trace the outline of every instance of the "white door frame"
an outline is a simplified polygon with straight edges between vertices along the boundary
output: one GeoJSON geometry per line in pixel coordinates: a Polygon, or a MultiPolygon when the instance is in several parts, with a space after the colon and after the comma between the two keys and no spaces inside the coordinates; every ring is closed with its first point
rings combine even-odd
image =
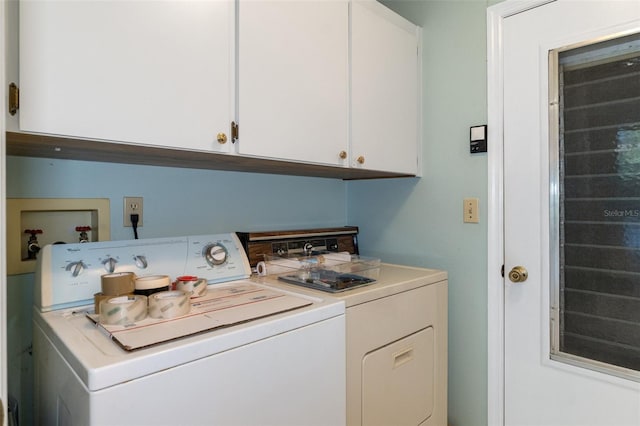
{"type": "Polygon", "coordinates": [[[488,363],[487,367],[488,425],[504,425],[504,278],[501,273],[504,262],[504,190],[503,181],[504,177],[503,156],[504,149],[503,130],[503,52],[502,31],[504,19],[515,14],[555,1],[556,0],[509,0],[487,8],[487,63],[488,79],[487,83],[488,103],[488,240],[487,248],[488,260],[488,363]]]}

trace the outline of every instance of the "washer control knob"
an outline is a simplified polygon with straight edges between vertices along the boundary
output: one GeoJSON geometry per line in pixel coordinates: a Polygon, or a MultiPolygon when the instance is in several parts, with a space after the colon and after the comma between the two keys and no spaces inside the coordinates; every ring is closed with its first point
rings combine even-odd
{"type": "Polygon", "coordinates": [[[86,267],[86,265],[82,262],[84,261],[75,261],[77,262],[72,262],[67,265],[65,270],[71,272],[73,277],[76,277],[82,273],[82,272],[86,267]]]}
{"type": "Polygon", "coordinates": [[[136,255],[132,258],[134,258],[135,265],[140,269],[145,269],[148,267],[148,263],[146,257],[143,255],[136,255]]]}
{"type": "Polygon", "coordinates": [[[117,260],[111,257],[110,257],[105,260],[102,263],[105,269],[108,273],[113,273],[115,270],[117,262],[117,260]]]}
{"type": "Polygon", "coordinates": [[[212,266],[216,266],[224,264],[227,260],[228,254],[227,250],[222,244],[216,243],[205,246],[203,250],[203,255],[208,264],[212,266]]]}

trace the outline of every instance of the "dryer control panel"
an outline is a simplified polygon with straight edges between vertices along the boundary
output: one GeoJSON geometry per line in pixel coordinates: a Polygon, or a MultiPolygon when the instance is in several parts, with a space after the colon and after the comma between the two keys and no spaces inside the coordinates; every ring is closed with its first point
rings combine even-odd
{"type": "Polygon", "coordinates": [[[265,255],[275,255],[284,257],[312,255],[319,252],[347,252],[353,254],[359,254],[357,236],[359,227],[351,226],[324,228],[297,230],[250,232],[237,232],[249,259],[250,264],[253,268],[261,261],[265,260],[265,255]]]}

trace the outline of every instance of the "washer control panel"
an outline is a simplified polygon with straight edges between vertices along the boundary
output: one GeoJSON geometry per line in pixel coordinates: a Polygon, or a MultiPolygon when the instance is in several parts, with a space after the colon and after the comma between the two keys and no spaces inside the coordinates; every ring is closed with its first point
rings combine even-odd
{"type": "Polygon", "coordinates": [[[92,303],[94,294],[101,291],[101,276],[108,273],[121,272],[134,272],[137,276],[150,275],[168,275],[173,282],[178,276],[191,275],[206,279],[211,284],[247,278],[251,273],[249,262],[242,246],[235,233],[119,241],[108,241],[70,244],[48,245],[43,248],[39,256],[36,271],[36,285],[35,304],[43,311],[59,309],[92,303]]]}

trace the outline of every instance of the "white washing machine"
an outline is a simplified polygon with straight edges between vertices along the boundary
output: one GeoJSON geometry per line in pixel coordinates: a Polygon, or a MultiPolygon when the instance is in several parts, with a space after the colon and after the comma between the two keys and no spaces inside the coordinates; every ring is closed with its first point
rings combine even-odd
{"type": "Polygon", "coordinates": [[[34,308],[35,412],[36,424],[44,425],[340,425],[345,423],[345,302],[330,296],[272,287],[248,280],[250,271],[246,256],[235,234],[197,236],[46,246],[39,255],[36,277],[36,304],[34,308]],[[93,294],[100,292],[102,274],[134,271],[138,275],[196,276],[208,280],[208,294],[228,293],[229,299],[249,289],[257,294],[250,302],[227,305],[191,316],[189,322],[180,318],[152,324],[128,324],[120,330],[102,326],[93,314],[93,294]],[[139,349],[127,344],[127,338],[142,345],[139,349]]]}
{"type": "MultiPolygon", "coordinates": [[[[318,298],[328,294],[345,302],[346,308],[346,373],[347,407],[346,423],[350,426],[402,426],[447,426],[447,411],[448,279],[445,271],[381,263],[379,267],[364,271],[365,276],[375,277],[375,282],[369,284],[365,278],[362,284],[347,273],[348,288],[332,293],[295,285],[287,277],[290,273],[282,272],[283,267],[275,260],[276,275],[253,276],[254,281],[285,289],[299,291],[318,298]]],[[[253,265],[264,258],[258,252],[280,256],[307,255],[313,257],[315,252],[331,251],[357,253],[357,227],[346,227],[283,232],[239,233],[253,265]]],[[[321,282],[316,288],[324,287],[321,282]]],[[[267,265],[266,272],[272,269],[267,265]]]]}

